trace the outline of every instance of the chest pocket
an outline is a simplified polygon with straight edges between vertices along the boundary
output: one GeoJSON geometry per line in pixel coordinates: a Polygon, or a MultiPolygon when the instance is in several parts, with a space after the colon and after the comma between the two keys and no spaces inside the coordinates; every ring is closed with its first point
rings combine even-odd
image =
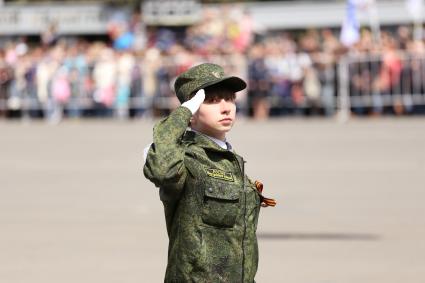
{"type": "Polygon", "coordinates": [[[231,187],[224,184],[222,186],[218,185],[211,186],[207,186],[204,190],[204,198],[202,212],[202,219],[205,224],[222,228],[229,228],[233,227],[236,221],[239,211],[240,204],[239,203],[240,194],[238,189],[231,187]]]}

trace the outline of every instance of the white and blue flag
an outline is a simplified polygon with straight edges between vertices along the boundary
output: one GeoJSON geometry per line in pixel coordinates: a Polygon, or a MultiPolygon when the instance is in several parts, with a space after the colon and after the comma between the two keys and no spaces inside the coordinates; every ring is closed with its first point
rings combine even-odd
{"type": "Polygon", "coordinates": [[[423,0],[406,0],[406,7],[409,13],[410,13],[414,20],[418,20],[422,19],[423,13],[423,0]]]}
{"type": "Polygon", "coordinates": [[[342,26],[340,37],[341,43],[348,47],[354,44],[359,41],[360,37],[360,25],[357,18],[357,2],[354,0],[347,0],[346,12],[346,16],[342,26]]]}

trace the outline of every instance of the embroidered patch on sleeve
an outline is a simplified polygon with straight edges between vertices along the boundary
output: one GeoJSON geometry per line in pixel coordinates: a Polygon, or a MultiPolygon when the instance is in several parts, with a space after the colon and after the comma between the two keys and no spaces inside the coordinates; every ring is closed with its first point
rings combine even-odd
{"type": "Polygon", "coordinates": [[[230,172],[226,172],[218,169],[210,168],[206,168],[206,172],[208,176],[214,178],[223,180],[231,182],[234,182],[234,178],[232,173],[230,172]]]}

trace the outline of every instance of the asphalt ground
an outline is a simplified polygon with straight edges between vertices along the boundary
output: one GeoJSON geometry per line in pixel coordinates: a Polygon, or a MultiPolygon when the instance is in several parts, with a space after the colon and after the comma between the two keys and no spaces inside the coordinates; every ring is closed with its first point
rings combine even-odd
{"type": "MultiPolygon", "coordinates": [[[[260,259],[256,282],[321,283],[392,283],[425,282],[425,120],[418,118],[353,119],[344,125],[332,120],[312,119],[308,120],[279,119],[262,122],[240,120],[230,134],[229,140],[237,151],[247,159],[247,174],[264,183],[266,196],[277,198],[278,207],[262,209],[258,230],[260,259]]],[[[106,120],[66,121],[54,127],[41,122],[25,123],[1,120],[0,125],[0,283],[55,283],[162,282],[166,265],[167,239],[162,205],[159,200],[157,189],[142,176],[142,150],[151,140],[153,121],[145,120],[126,122],[106,120]]]]}

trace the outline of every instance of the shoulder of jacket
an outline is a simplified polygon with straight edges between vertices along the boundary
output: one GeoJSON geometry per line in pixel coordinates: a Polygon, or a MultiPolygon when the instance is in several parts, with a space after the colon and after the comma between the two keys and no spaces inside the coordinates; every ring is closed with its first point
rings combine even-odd
{"type": "Polygon", "coordinates": [[[195,133],[192,131],[190,131],[186,130],[186,131],[182,137],[181,140],[182,145],[188,146],[192,145],[196,143],[195,138],[195,133]]]}

